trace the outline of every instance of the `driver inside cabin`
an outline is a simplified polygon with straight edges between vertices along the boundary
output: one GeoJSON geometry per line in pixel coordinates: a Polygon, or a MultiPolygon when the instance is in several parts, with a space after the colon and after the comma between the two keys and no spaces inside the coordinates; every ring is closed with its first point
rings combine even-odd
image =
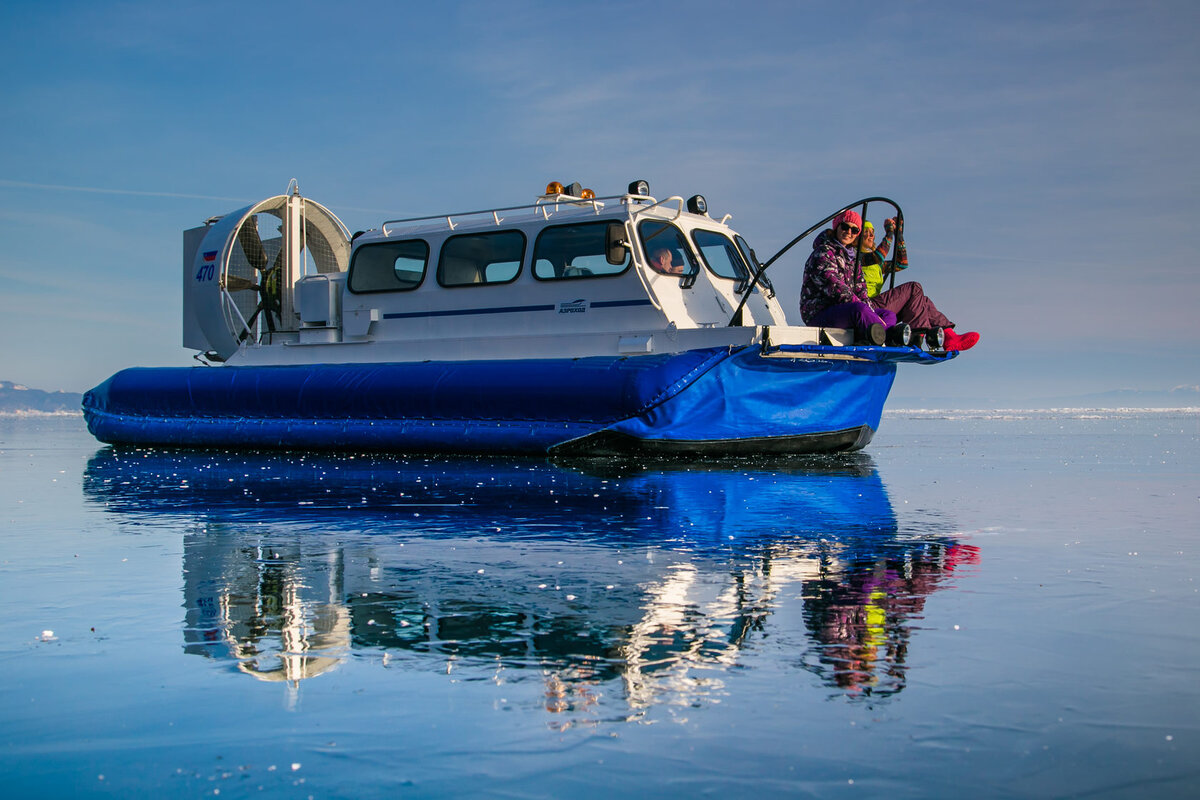
{"type": "Polygon", "coordinates": [[[650,266],[657,272],[670,275],[680,275],[684,274],[684,267],[682,263],[678,264],[673,263],[673,255],[671,249],[663,247],[654,249],[651,253],[650,266]]]}

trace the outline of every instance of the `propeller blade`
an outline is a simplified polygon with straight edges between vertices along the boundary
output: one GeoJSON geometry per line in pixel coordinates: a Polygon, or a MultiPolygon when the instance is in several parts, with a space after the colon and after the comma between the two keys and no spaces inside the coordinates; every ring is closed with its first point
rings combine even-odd
{"type": "Polygon", "coordinates": [[[260,271],[266,268],[267,260],[257,225],[257,215],[253,215],[244,221],[236,236],[249,264],[256,270],[260,271]]]}
{"type": "Polygon", "coordinates": [[[247,330],[242,333],[241,341],[255,336],[255,323],[261,313],[269,332],[274,333],[276,329],[274,321],[270,312],[260,303],[250,317],[246,324],[247,330]]]}
{"type": "Polygon", "coordinates": [[[224,279],[224,283],[223,287],[228,291],[259,291],[261,286],[250,280],[235,275],[227,274],[224,279]]]}
{"type": "Polygon", "coordinates": [[[263,316],[267,326],[268,331],[273,334],[276,330],[276,327],[273,315],[270,308],[266,304],[266,300],[260,307],[264,312],[263,316]]]}

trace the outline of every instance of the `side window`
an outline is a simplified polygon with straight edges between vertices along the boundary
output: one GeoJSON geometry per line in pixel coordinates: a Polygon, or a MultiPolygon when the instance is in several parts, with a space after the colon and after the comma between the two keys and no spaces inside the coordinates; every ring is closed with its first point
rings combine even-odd
{"type": "Polygon", "coordinates": [[[420,285],[424,276],[429,254],[429,246],[423,239],[362,245],[355,251],[349,271],[348,284],[351,291],[357,293],[412,290],[420,285]]]}
{"type": "Polygon", "coordinates": [[[695,260],[683,234],[675,226],[662,222],[646,220],[639,225],[639,232],[643,247],[644,256],[651,268],[660,273],[674,275],[695,274],[698,270],[698,264],[695,260]]]}
{"type": "Polygon", "coordinates": [[[536,239],[533,257],[533,276],[540,280],[548,280],[610,276],[624,272],[628,268],[631,259],[627,252],[625,260],[621,265],[609,264],[606,255],[606,239],[609,222],[589,222],[580,224],[556,226],[544,229],[536,239]]]}
{"type": "Polygon", "coordinates": [[[513,281],[519,273],[525,250],[525,235],[518,231],[505,231],[480,234],[469,234],[448,238],[442,247],[437,274],[439,284],[446,287],[504,283],[513,281]]]}
{"type": "Polygon", "coordinates": [[[711,271],[719,277],[742,280],[748,277],[748,270],[744,263],[735,243],[725,235],[717,232],[697,229],[692,234],[692,238],[703,259],[711,271]]]}

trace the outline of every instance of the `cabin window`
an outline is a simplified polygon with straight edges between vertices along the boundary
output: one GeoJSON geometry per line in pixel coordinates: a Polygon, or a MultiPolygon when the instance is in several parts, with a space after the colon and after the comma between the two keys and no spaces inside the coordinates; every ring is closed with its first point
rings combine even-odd
{"type": "Polygon", "coordinates": [[[639,225],[639,232],[646,261],[657,272],[680,275],[698,273],[698,265],[682,232],[674,226],[663,222],[646,220],[639,225]],[[671,256],[668,262],[666,255],[671,256]]]}
{"type": "Polygon", "coordinates": [[[519,273],[524,254],[526,238],[519,230],[462,235],[449,238],[442,246],[437,275],[439,284],[446,287],[506,283],[515,280],[519,273]]]}
{"type": "Polygon", "coordinates": [[[735,242],[723,234],[718,232],[697,229],[693,231],[692,238],[704,261],[712,272],[722,278],[742,280],[748,277],[749,271],[739,252],[735,242]]]}
{"type": "Polygon", "coordinates": [[[606,239],[609,222],[590,222],[578,224],[563,225],[546,228],[537,236],[533,258],[533,269],[534,277],[541,280],[551,280],[610,276],[622,273],[628,268],[631,259],[627,251],[624,263],[617,265],[609,264],[606,255],[606,239]]]}
{"type": "Polygon", "coordinates": [[[366,244],[356,250],[349,270],[348,285],[351,292],[360,293],[413,290],[422,283],[430,253],[428,244],[424,239],[366,244]]]}

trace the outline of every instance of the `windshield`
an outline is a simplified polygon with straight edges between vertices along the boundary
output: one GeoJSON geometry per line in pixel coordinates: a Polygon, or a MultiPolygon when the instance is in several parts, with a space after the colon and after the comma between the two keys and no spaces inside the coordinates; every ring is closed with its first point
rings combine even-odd
{"type": "Polygon", "coordinates": [[[736,280],[745,280],[750,276],[750,271],[733,240],[719,232],[698,229],[692,232],[693,241],[709,269],[719,277],[736,280]]]}

